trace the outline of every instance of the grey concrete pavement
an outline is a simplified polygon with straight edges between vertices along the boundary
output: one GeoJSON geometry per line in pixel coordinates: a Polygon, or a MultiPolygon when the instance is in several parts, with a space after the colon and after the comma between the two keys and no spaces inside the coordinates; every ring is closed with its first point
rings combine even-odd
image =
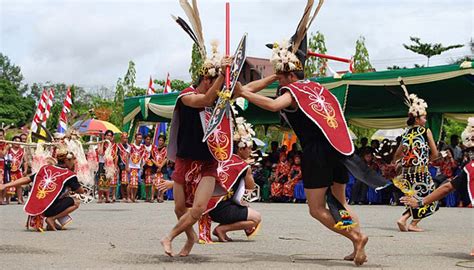
{"type": "MultiPolygon", "coordinates": [[[[352,269],[354,264],[341,260],[353,247],[349,241],[325,228],[309,216],[305,204],[266,204],[258,203],[251,205],[263,214],[263,227],[254,241],[247,241],[243,232],[230,233],[236,242],[231,243],[207,245],[196,245],[191,256],[187,258],[170,258],[163,255],[159,240],[175,223],[173,203],[153,204],[140,202],[136,204],[117,203],[113,204],[84,204],[73,216],[73,220],[66,231],[38,233],[24,231],[26,216],[19,205],[0,206],[0,269],[205,269],[352,269]]],[[[381,206],[354,206],[362,221],[363,230],[370,238],[367,248],[369,260],[362,268],[379,269],[460,269],[464,267],[474,268],[474,262],[469,253],[474,244],[473,209],[459,208],[443,208],[434,215],[421,222],[420,226],[427,230],[422,233],[402,233],[397,231],[395,221],[403,211],[403,207],[381,206]]],[[[178,252],[184,242],[184,237],[179,237],[174,244],[174,249],[178,252]]]]}

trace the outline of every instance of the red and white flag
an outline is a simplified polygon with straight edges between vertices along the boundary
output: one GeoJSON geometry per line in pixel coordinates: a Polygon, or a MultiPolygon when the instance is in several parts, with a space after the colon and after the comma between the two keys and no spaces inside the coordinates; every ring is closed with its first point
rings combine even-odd
{"type": "Polygon", "coordinates": [[[165,86],[163,93],[166,93],[164,94],[172,92],[171,83],[170,79],[169,78],[169,74],[168,72],[165,86]]]}
{"type": "Polygon", "coordinates": [[[37,109],[35,113],[31,127],[31,132],[36,132],[38,128],[38,126],[43,120],[43,115],[46,107],[46,103],[48,98],[49,93],[48,92],[46,89],[43,89],[43,91],[37,109]]]}
{"type": "Polygon", "coordinates": [[[151,95],[155,94],[155,89],[153,87],[153,82],[151,76],[150,77],[149,84],[148,86],[147,95],[151,95]]]}
{"type": "Polygon", "coordinates": [[[45,112],[43,116],[43,122],[46,122],[49,117],[51,110],[52,104],[53,106],[54,94],[54,90],[52,87],[49,92],[49,95],[48,100],[46,106],[45,112]]]}
{"type": "Polygon", "coordinates": [[[67,117],[67,113],[69,113],[72,105],[72,101],[70,88],[68,86],[68,88],[65,99],[64,98],[63,107],[60,116],[58,127],[58,132],[63,134],[66,132],[67,128],[67,124],[68,122],[67,117]]]}

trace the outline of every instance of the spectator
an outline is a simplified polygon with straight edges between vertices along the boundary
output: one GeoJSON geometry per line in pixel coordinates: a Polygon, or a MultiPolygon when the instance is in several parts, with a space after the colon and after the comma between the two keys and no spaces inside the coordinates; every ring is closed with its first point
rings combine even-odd
{"type": "Polygon", "coordinates": [[[453,155],[453,151],[451,148],[447,148],[445,151],[441,151],[442,159],[439,159],[431,163],[434,167],[435,166],[439,167],[440,173],[434,177],[433,176],[433,181],[435,182],[437,186],[439,186],[444,182],[453,178],[458,165],[456,161],[454,160],[453,155]]]}
{"type": "Polygon", "coordinates": [[[364,137],[360,139],[360,146],[357,150],[357,155],[361,156],[361,154],[365,152],[367,149],[371,149],[370,148],[368,145],[368,138],[364,137]]]}
{"type": "Polygon", "coordinates": [[[371,148],[373,153],[374,153],[380,148],[380,144],[379,140],[372,140],[371,143],[370,149],[371,148]]]}
{"type": "Polygon", "coordinates": [[[452,135],[450,138],[450,147],[453,153],[453,156],[454,160],[459,161],[457,162],[461,161],[462,157],[462,149],[459,144],[460,144],[459,136],[457,135],[452,135]]]}
{"type": "Polygon", "coordinates": [[[272,141],[271,144],[271,152],[267,154],[269,155],[268,158],[272,164],[274,164],[278,163],[279,159],[280,150],[279,152],[278,147],[278,142],[276,141],[272,141]]]}
{"type": "Polygon", "coordinates": [[[280,155],[280,159],[278,164],[276,168],[275,177],[274,181],[271,186],[271,193],[273,200],[280,201],[281,201],[283,193],[283,188],[284,184],[288,179],[288,175],[290,171],[290,167],[287,161],[286,154],[282,152],[280,155]]]}
{"type": "MultiPolygon", "coordinates": [[[[368,186],[364,183],[357,179],[356,180],[352,191],[351,198],[349,204],[353,205],[356,204],[362,205],[363,204],[367,204],[367,196],[368,186]]],[[[372,150],[368,149],[366,151],[362,153],[361,158],[366,162],[369,167],[374,166],[375,162],[373,162],[373,155],[372,150]]]]}

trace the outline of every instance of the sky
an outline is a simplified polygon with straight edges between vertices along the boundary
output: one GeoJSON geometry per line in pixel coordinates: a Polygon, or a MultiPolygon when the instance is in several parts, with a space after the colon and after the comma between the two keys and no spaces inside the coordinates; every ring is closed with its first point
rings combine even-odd
{"type": "MultiPolygon", "coordinates": [[[[21,67],[26,83],[43,82],[49,81],[80,85],[87,89],[102,86],[113,88],[118,78],[125,75],[129,60],[135,61],[137,74],[136,86],[146,88],[150,75],[155,79],[164,79],[169,71],[171,79],[191,80],[188,70],[191,59],[192,41],[171,18],[170,14],[181,16],[187,20],[177,0],[0,0],[0,52],[7,55],[13,63],[21,67]]],[[[411,67],[415,64],[426,64],[426,58],[404,49],[402,43],[410,43],[409,36],[419,36],[422,41],[448,44],[467,44],[474,35],[474,0],[326,0],[318,16],[308,32],[321,31],[325,36],[328,54],[349,58],[355,53],[355,41],[361,35],[365,37],[371,62],[378,71],[394,65],[411,67]]],[[[231,0],[231,48],[235,48],[242,35],[248,33],[247,55],[269,59],[271,52],[264,44],[291,37],[303,12],[306,0],[231,0]]],[[[223,49],[225,34],[225,0],[199,0],[199,5],[204,35],[207,44],[214,39],[219,39],[223,49]]],[[[430,65],[443,65],[454,59],[471,53],[467,46],[431,58],[430,65]]],[[[336,70],[347,70],[347,65],[330,61],[330,66],[336,70]]]]}

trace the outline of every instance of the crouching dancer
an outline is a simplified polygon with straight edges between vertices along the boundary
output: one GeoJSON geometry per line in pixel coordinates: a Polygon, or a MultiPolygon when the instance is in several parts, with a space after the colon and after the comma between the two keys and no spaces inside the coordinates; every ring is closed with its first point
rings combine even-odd
{"type": "Polygon", "coordinates": [[[56,160],[51,158],[48,165],[43,166],[34,174],[6,184],[0,184],[0,192],[8,188],[24,185],[33,182],[32,190],[25,205],[24,210],[28,214],[27,228],[31,227],[39,231],[43,232],[43,224],[45,220],[47,225],[47,230],[55,231],[63,228],[72,220],[69,214],[79,208],[80,201],[69,196],[70,191],[80,194],[85,193],[79,182],[74,172],[75,156],[65,148],[56,150],[57,165],[51,165],[56,163],[56,160]]]}

